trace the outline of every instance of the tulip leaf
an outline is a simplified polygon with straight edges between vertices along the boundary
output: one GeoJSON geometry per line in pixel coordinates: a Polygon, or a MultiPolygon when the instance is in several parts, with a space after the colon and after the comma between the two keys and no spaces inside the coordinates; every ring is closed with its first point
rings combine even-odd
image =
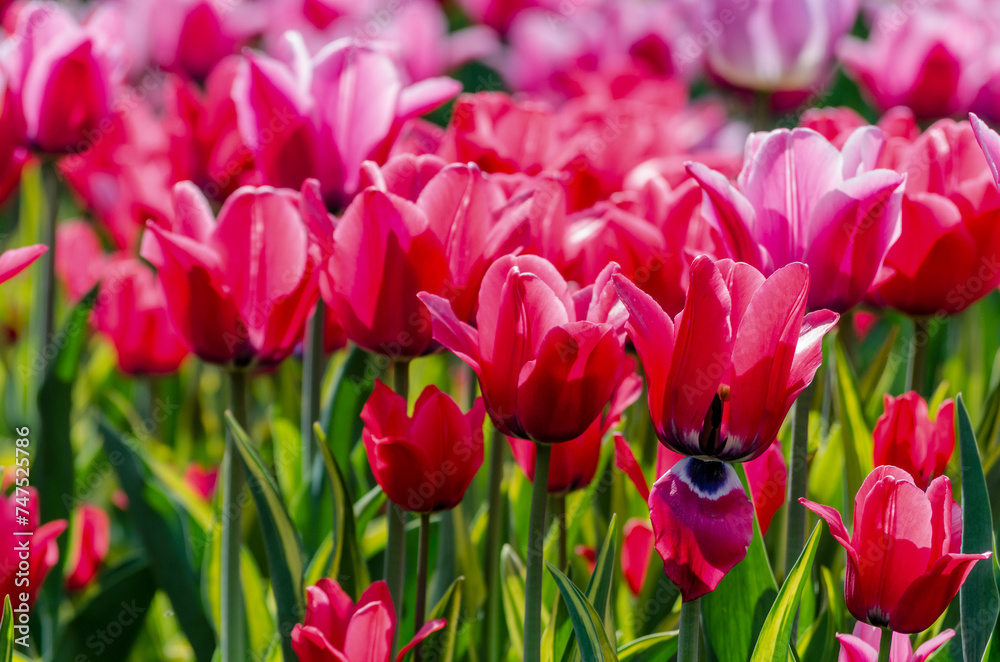
{"type": "Polygon", "coordinates": [[[508,629],[511,649],[515,651],[523,651],[523,635],[525,588],[525,575],[526,571],[523,563],[509,544],[505,544],[502,548],[500,566],[503,606],[508,629]]]}
{"type": "MultiPolygon", "coordinates": [[[[962,553],[975,554],[993,550],[992,517],[988,492],[977,443],[963,398],[958,394],[956,401],[962,482],[961,499],[963,520],[962,543],[962,553]]],[[[961,635],[964,661],[978,661],[983,660],[983,655],[997,619],[999,596],[992,563],[976,563],[958,594],[962,619],[961,635]]]]}
{"type": "MultiPolygon", "coordinates": [[[[868,406],[878,406],[879,385],[886,383],[887,372],[899,332],[899,326],[892,326],[878,353],[872,358],[858,384],[858,390],[861,403],[866,406],[866,412],[868,406]]],[[[893,376],[896,368],[893,368],[893,376]]]]}
{"type": "Polygon", "coordinates": [[[998,430],[1000,430],[1000,382],[996,387],[992,390],[983,406],[984,412],[982,416],[978,427],[976,431],[976,440],[981,444],[983,449],[993,449],[998,430]]]}
{"type": "Polygon", "coordinates": [[[14,637],[13,626],[13,613],[9,595],[5,595],[2,617],[0,620],[0,662],[12,662],[13,658],[14,637]]]}
{"type": "Polygon", "coordinates": [[[364,405],[374,388],[374,381],[379,371],[377,367],[377,358],[355,345],[348,351],[347,356],[333,377],[334,387],[331,391],[330,398],[323,408],[325,435],[328,439],[338,466],[343,467],[349,466],[350,452],[356,441],[360,438],[363,425],[360,415],[364,405]]]}
{"type": "MultiPolygon", "coordinates": [[[[706,639],[719,662],[743,662],[748,659],[777,594],[777,590],[756,517],[753,522],[753,536],[745,558],[736,565],[722,580],[716,590],[702,597],[702,610],[706,639]]],[[[745,479],[742,467],[738,467],[741,479],[745,479]]]]}
{"type": "MultiPolygon", "coordinates": [[[[615,572],[615,554],[617,547],[617,538],[616,515],[612,515],[608,530],[600,551],[596,559],[595,567],[587,586],[585,596],[594,607],[598,614],[606,614],[615,572]]],[[[552,659],[561,660],[567,662],[575,657],[575,624],[572,630],[564,640],[563,647],[555,652],[563,651],[561,655],[557,655],[552,659]]]]}
{"type": "Polygon", "coordinates": [[[324,462],[328,479],[332,490],[334,505],[333,512],[334,516],[333,529],[334,543],[328,571],[324,576],[334,576],[345,591],[356,600],[370,581],[365,560],[358,545],[354,511],[341,470],[329,447],[327,440],[320,427],[317,423],[314,430],[318,447],[324,462]]]}
{"type": "MultiPolygon", "coordinates": [[[[834,344],[834,357],[836,383],[835,398],[838,419],[841,423],[841,432],[844,450],[844,459],[847,484],[847,494],[856,494],[865,478],[873,469],[873,447],[871,433],[865,420],[855,378],[840,338],[834,344]]],[[[853,519],[853,512],[846,519],[853,519]]]]}
{"type": "Polygon", "coordinates": [[[430,641],[424,643],[422,647],[422,658],[442,662],[453,662],[458,641],[459,626],[462,620],[461,615],[464,577],[459,577],[449,586],[426,620],[446,619],[447,624],[443,630],[430,641]]]}
{"type": "Polygon", "coordinates": [[[595,608],[580,589],[576,587],[568,577],[550,563],[546,562],[547,567],[554,578],[572,622],[579,652],[583,662],[605,662],[617,660],[616,650],[610,643],[601,618],[595,608]]]}
{"type": "Polygon", "coordinates": [[[156,584],[151,567],[146,559],[135,558],[125,561],[104,573],[94,597],[77,609],[73,618],[61,631],[53,662],[74,662],[93,658],[115,660],[129,659],[129,654],[143,628],[145,618],[156,591],[156,584]]]}
{"type": "MultiPolygon", "coordinates": [[[[154,476],[135,449],[137,442],[131,438],[125,439],[106,421],[101,419],[98,423],[106,454],[116,469],[122,489],[130,501],[127,515],[149,558],[157,585],[166,593],[172,604],[180,625],[191,644],[198,662],[209,662],[217,645],[215,635],[199,593],[198,569],[194,563],[198,551],[193,548],[194,537],[190,532],[191,522],[157,486],[154,476]]],[[[204,540],[203,530],[197,539],[204,540]]]]}
{"type": "Polygon", "coordinates": [[[252,447],[244,430],[231,414],[226,411],[226,422],[233,436],[235,447],[247,472],[247,481],[258,513],[278,616],[278,630],[281,635],[284,660],[296,660],[295,654],[291,646],[291,633],[293,626],[301,621],[300,607],[305,604],[303,584],[304,572],[301,543],[274,481],[267,471],[261,458],[252,447]]]}
{"type": "Polygon", "coordinates": [[[658,662],[662,660],[668,660],[676,655],[678,644],[678,631],[672,631],[650,635],[636,639],[621,647],[617,653],[619,662],[658,662]]]}
{"type": "Polygon", "coordinates": [[[803,588],[808,582],[820,537],[820,525],[817,524],[800,556],[787,576],[767,617],[762,628],[751,657],[751,662],[785,662],[788,654],[791,633],[803,588]]]}

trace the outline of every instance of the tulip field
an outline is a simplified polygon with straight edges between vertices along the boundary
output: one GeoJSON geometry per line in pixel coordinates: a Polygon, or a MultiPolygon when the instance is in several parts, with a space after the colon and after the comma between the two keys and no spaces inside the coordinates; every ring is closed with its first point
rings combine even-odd
{"type": "Polygon", "coordinates": [[[995,554],[1000,506],[1000,1],[978,0],[0,0],[0,662],[1000,662],[1000,564],[995,554]]]}

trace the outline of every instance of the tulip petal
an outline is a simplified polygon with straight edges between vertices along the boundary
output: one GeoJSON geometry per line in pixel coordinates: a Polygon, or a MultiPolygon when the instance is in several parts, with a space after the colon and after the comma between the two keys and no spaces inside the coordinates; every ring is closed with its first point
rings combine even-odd
{"type": "Polygon", "coordinates": [[[406,656],[412,649],[418,645],[431,634],[440,630],[446,627],[447,623],[445,619],[435,619],[424,624],[422,628],[415,634],[413,639],[408,644],[402,648],[396,658],[396,662],[402,662],[406,656]]]}
{"type": "Polygon", "coordinates": [[[841,645],[841,649],[838,662],[877,662],[878,650],[874,648],[868,643],[853,635],[841,634],[835,636],[841,645]]]}
{"type": "Polygon", "coordinates": [[[976,138],[985,156],[994,179],[998,186],[1000,186],[1000,135],[974,114],[970,113],[970,121],[974,130],[976,138]]]}
{"type": "Polygon", "coordinates": [[[482,378],[479,349],[479,331],[457,318],[449,302],[442,297],[422,291],[418,296],[427,308],[431,316],[434,339],[443,345],[474,370],[478,376],[482,378]]]}
{"type": "Polygon", "coordinates": [[[760,246],[756,238],[757,222],[756,213],[750,202],[729,181],[724,175],[698,163],[688,163],[687,169],[691,176],[698,182],[705,194],[702,212],[708,222],[721,232],[727,245],[728,255],[739,262],[743,262],[759,269],[765,267],[760,246]]]}
{"type": "Polygon", "coordinates": [[[945,610],[954,598],[976,562],[991,559],[992,551],[979,554],[959,554],[951,553],[939,558],[929,570],[912,581],[900,596],[888,625],[896,632],[911,633],[921,632],[929,628],[945,610]]]}
{"type": "Polygon", "coordinates": [[[744,463],[745,472],[761,534],[766,535],[773,517],[777,510],[784,504],[787,481],[787,469],[780,443],[776,440],[770,444],[765,452],[755,459],[744,463]]]}
{"type": "Polygon", "coordinates": [[[354,662],[349,660],[327,640],[322,631],[315,627],[296,624],[293,629],[291,637],[293,649],[301,662],[354,662]]]}
{"type": "Polygon", "coordinates": [[[359,607],[348,624],[343,651],[344,656],[351,662],[383,662],[389,658],[392,647],[395,627],[395,616],[390,598],[387,602],[373,601],[359,607]]]}
{"type": "Polygon", "coordinates": [[[623,531],[622,556],[622,568],[624,577],[633,596],[638,596],[644,584],[655,542],[655,538],[651,525],[646,521],[639,519],[631,519],[625,525],[623,531]]]}
{"type": "Polygon", "coordinates": [[[643,500],[648,502],[650,491],[643,471],[633,454],[631,449],[627,442],[621,434],[615,434],[613,439],[615,448],[615,460],[616,466],[626,474],[633,483],[643,500]]]}
{"type": "Polygon", "coordinates": [[[948,641],[956,635],[955,631],[949,628],[941,632],[941,633],[925,642],[917,648],[909,662],[924,662],[948,641]]]}
{"type": "Polygon", "coordinates": [[[795,349],[795,355],[788,375],[786,395],[786,410],[790,407],[795,398],[812,382],[816,371],[822,363],[822,341],[824,337],[839,320],[839,314],[826,310],[820,310],[806,314],[803,319],[795,349]]]}
{"type": "Polygon", "coordinates": [[[0,283],[6,282],[18,274],[29,266],[49,249],[43,244],[37,244],[13,249],[5,251],[0,255],[0,283]]]}
{"type": "Polygon", "coordinates": [[[837,510],[831,507],[813,502],[801,497],[799,502],[826,522],[834,539],[841,544],[852,561],[857,562],[857,553],[853,547],[851,536],[843,523],[841,515],[837,510]]]}

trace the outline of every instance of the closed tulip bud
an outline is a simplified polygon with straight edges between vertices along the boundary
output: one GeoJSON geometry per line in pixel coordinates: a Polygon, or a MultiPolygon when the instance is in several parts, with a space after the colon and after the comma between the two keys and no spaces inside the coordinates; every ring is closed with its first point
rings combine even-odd
{"type": "Polygon", "coordinates": [[[873,431],[874,455],[874,466],[890,465],[898,467],[910,474],[918,488],[926,490],[933,479],[943,474],[955,448],[954,403],[950,398],[941,404],[933,421],[929,418],[927,402],[915,392],[911,391],[899,397],[884,395],[884,413],[878,420],[873,431]]]}
{"type": "Polygon", "coordinates": [[[89,504],[81,506],[76,512],[73,521],[67,566],[69,573],[66,578],[65,583],[68,591],[79,591],[89,585],[95,578],[109,551],[110,539],[110,522],[108,516],[102,509],[89,504]]]}

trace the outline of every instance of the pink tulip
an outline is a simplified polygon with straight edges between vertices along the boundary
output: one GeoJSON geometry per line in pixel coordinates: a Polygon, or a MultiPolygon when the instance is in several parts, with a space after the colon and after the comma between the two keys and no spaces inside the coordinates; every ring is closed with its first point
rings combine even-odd
{"type": "Polygon", "coordinates": [[[30,2],[18,11],[16,28],[12,38],[13,48],[6,53],[2,66],[7,76],[14,106],[19,110],[25,139],[31,148],[48,153],[84,151],[99,141],[111,126],[108,122],[122,73],[114,43],[106,37],[99,19],[80,25],[62,5],[51,2],[30,2]]]}
{"type": "Polygon", "coordinates": [[[155,8],[142,0],[131,0],[137,15],[135,19],[148,27],[151,58],[154,64],[168,71],[179,73],[195,79],[204,79],[223,58],[236,52],[249,36],[239,21],[253,7],[240,0],[163,0],[156,3],[155,8]]]}
{"type": "Polygon", "coordinates": [[[22,485],[26,485],[26,479],[11,469],[3,474],[0,496],[0,600],[9,595],[12,605],[24,603],[33,604],[49,571],[55,566],[59,558],[58,536],[62,534],[67,525],[65,520],[52,521],[39,526],[38,494],[34,488],[17,485],[17,481],[23,481],[22,485]],[[18,583],[16,573],[21,560],[19,548],[26,538],[29,551],[27,584],[18,583]],[[27,523],[23,523],[17,516],[23,517],[27,510],[27,523]],[[34,532],[31,536],[17,535],[17,532],[34,532]]]}
{"type": "MultiPolygon", "coordinates": [[[[838,662],[877,662],[880,646],[881,631],[876,627],[864,623],[857,622],[851,635],[838,634],[837,638],[841,645],[841,649],[838,662]]],[[[914,652],[909,636],[898,632],[892,634],[889,662],[924,662],[953,637],[957,634],[951,629],[947,629],[924,643],[914,652]]]]}
{"type": "Polygon", "coordinates": [[[430,311],[435,339],[469,365],[477,374],[491,419],[503,434],[544,443],[565,442],[580,436],[598,418],[610,399],[619,380],[619,365],[623,356],[623,331],[624,315],[612,289],[611,276],[617,265],[610,264],[593,286],[572,297],[564,279],[549,262],[537,256],[506,256],[496,260],[486,273],[478,295],[477,329],[460,320],[447,299],[425,292],[419,295],[430,311]]]}
{"type": "Polygon", "coordinates": [[[240,367],[274,365],[289,355],[300,341],[304,325],[318,298],[319,270],[327,254],[322,244],[329,241],[330,228],[325,212],[317,218],[308,205],[308,181],[304,193],[267,187],[238,189],[223,205],[216,221],[204,196],[188,181],[174,187],[174,214],[169,228],[151,222],[143,241],[142,256],[156,266],[172,324],[186,346],[203,360],[240,367]]]}
{"type": "Polygon", "coordinates": [[[188,487],[205,500],[210,501],[215,493],[219,475],[219,471],[218,467],[207,467],[194,463],[190,463],[184,473],[183,478],[188,487]]]}
{"type": "MultiPolygon", "coordinates": [[[[292,634],[292,647],[301,662],[389,662],[397,627],[396,612],[385,581],[375,582],[364,592],[356,605],[335,580],[322,578],[318,583],[307,588],[306,613],[304,623],[295,625],[292,634]]],[[[445,627],[446,623],[443,619],[428,621],[416,634],[411,642],[401,648],[394,662],[401,662],[412,649],[429,635],[445,627]]]]}
{"type": "Polygon", "coordinates": [[[962,515],[960,506],[953,501],[950,481],[945,475],[935,479],[924,493],[904,470],[890,466],[880,466],[868,475],[855,498],[853,535],[849,534],[837,510],[803,499],[799,501],[827,522],[834,537],[845,549],[847,553],[845,592],[847,608],[859,621],[904,633],[920,632],[930,627],[949,605],[977,561],[988,560],[993,553],[961,554],[962,515]]]}
{"type": "Polygon", "coordinates": [[[884,141],[879,129],[866,127],[856,130],[840,151],[816,132],[806,129],[781,130],[754,134],[748,139],[744,164],[735,188],[724,176],[699,164],[689,164],[689,170],[705,190],[705,215],[723,234],[728,254],[768,274],[786,264],[798,261],[808,264],[813,285],[809,292],[809,309],[829,308],[841,312],[851,309],[867,294],[890,247],[899,235],[903,177],[892,170],[874,168],[884,141]]]}
{"type": "Polygon", "coordinates": [[[72,592],[79,591],[87,587],[96,577],[108,554],[110,542],[110,522],[107,514],[102,509],[86,503],[76,510],[73,521],[67,568],[69,573],[65,579],[66,589],[72,592]]]}
{"type": "Polygon", "coordinates": [[[873,433],[875,466],[889,465],[898,467],[910,474],[918,488],[925,490],[934,478],[942,476],[955,448],[954,404],[951,399],[945,400],[938,409],[935,422],[929,418],[927,402],[915,392],[911,391],[896,398],[888,394],[884,395],[884,414],[877,420],[873,433]]]}
{"type": "Polygon", "coordinates": [[[836,42],[854,26],[860,0],[751,0],[740,2],[717,0],[712,4],[711,21],[706,27],[714,32],[706,51],[708,65],[715,74],[734,86],[750,89],[772,91],[807,89],[828,74],[829,64],[836,42]]]}
{"type": "Polygon", "coordinates": [[[404,121],[429,111],[458,93],[461,84],[448,78],[431,78],[409,86],[393,58],[382,48],[355,44],[346,39],[333,42],[311,57],[297,34],[289,33],[293,67],[261,54],[249,55],[236,76],[233,92],[241,135],[254,154],[256,167],[264,181],[272,185],[298,188],[306,178],[318,178],[326,201],[333,206],[344,206],[358,189],[360,167],[365,160],[383,162],[404,121]]]}
{"type": "MultiPolygon", "coordinates": [[[[902,209],[902,235],[890,250],[871,297],[874,302],[916,316],[958,313],[1000,285],[1000,266],[995,259],[1000,247],[1000,196],[972,126],[967,122],[943,120],[934,124],[912,143],[897,141],[893,146],[894,167],[907,175],[906,188],[902,209]]],[[[980,125],[979,135],[988,137],[990,130],[980,125]]]]}
{"type": "Polygon", "coordinates": [[[370,465],[376,479],[389,499],[406,511],[428,513],[451,509],[460,503],[483,461],[483,425],[485,410],[481,399],[477,398],[469,412],[464,414],[451,398],[433,386],[428,386],[418,397],[412,418],[408,416],[406,400],[377,379],[375,387],[360,416],[365,424],[362,436],[370,465]]]}

